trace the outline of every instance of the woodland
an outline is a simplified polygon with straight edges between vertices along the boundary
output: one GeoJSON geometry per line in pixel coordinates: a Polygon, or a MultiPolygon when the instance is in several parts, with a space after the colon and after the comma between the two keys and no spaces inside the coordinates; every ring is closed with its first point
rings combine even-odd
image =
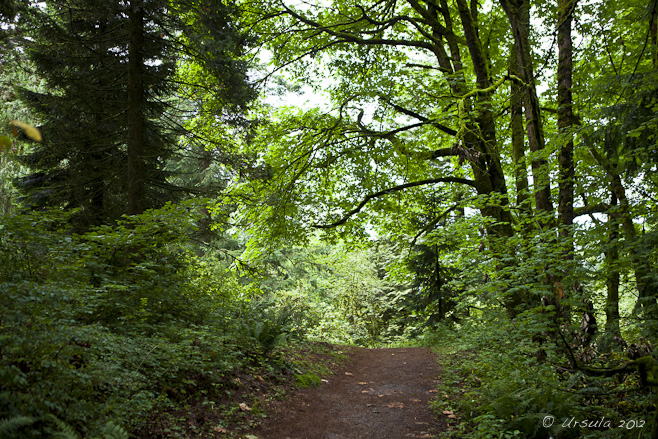
{"type": "Polygon", "coordinates": [[[658,0],[648,0],[1,0],[0,15],[0,438],[238,438],[267,415],[267,400],[284,397],[291,388],[319,384],[330,346],[428,346],[437,352],[443,376],[434,408],[454,413],[446,438],[658,438],[658,366],[654,351],[658,329],[658,0]]]}

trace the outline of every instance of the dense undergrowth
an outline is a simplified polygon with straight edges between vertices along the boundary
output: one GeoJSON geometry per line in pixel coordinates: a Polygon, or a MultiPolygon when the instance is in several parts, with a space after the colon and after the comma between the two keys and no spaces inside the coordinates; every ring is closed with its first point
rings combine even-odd
{"type": "MultiPolygon", "coordinates": [[[[490,311],[482,314],[479,319],[464,323],[458,330],[439,328],[426,336],[425,343],[436,348],[440,354],[442,369],[442,379],[434,405],[438,415],[448,422],[448,438],[628,438],[651,437],[656,411],[654,387],[642,386],[638,373],[620,373],[609,376],[591,376],[576,369],[563,345],[545,340],[541,344],[537,343],[539,331],[532,319],[526,316],[511,320],[502,312],[490,311]]],[[[596,343],[585,352],[575,353],[578,360],[592,365],[600,370],[609,370],[620,364],[629,363],[629,349],[616,348],[604,353],[600,343],[596,343]]],[[[648,352],[653,348],[648,342],[633,335],[633,328],[628,328],[627,337],[638,340],[634,347],[648,352]]]]}
{"type": "MultiPolygon", "coordinates": [[[[310,340],[366,345],[425,344],[439,350],[443,373],[436,403],[437,416],[446,418],[452,438],[639,437],[650,435],[655,421],[655,392],[634,369],[597,376],[592,371],[612,370],[641,356],[648,358],[654,347],[641,337],[646,325],[628,319],[622,328],[626,346],[602,334],[585,341],[579,327],[559,323],[550,307],[535,307],[512,318],[500,307],[472,308],[471,315],[436,323],[417,290],[392,276],[397,263],[381,245],[368,252],[319,245],[287,254],[285,258],[264,263],[261,273],[235,270],[238,261],[225,249],[200,251],[195,239],[197,205],[189,203],[156,210],[81,234],[71,232],[67,213],[25,213],[0,219],[0,438],[187,438],[238,437],[265,417],[268,400],[284,396],[292,386],[316,386],[340,353],[335,346],[310,340]]],[[[652,365],[645,380],[655,381],[652,365]]]]}
{"type": "Polygon", "coordinates": [[[303,309],[267,300],[252,284],[241,282],[220,252],[198,255],[198,248],[190,245],[196,226],[189,212],[194,206],[171,206],[128,219],[114,227],[102,226],[80,236],[69,231],[66,215],[51,212],[5,216],[0,221],[0,438],[84,437],[123,438],[227,437],[261,418],[263,398],[276,396],[298,375],[315,376],[318,366],[311,361],[313,352],[328,356],[332,350],[325,346],[305,343],[304,347],[288,348],[304,336],[303,309]],[[304,350],[309,354],[301,357],[295,353],[304,350]]]}

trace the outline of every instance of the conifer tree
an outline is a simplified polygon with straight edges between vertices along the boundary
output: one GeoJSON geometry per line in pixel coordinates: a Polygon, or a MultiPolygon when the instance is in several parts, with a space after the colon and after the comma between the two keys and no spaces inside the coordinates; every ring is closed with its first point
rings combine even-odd
{"type": "Polygon", "coordinates": [[[237,10],[219,0],[128,0],[60,0],[46,2],[46,7],[34,7],[25,12],[26,24],[33,40],[28,50],[31,61],[49,85],[49,93],[38,93],[25,89],[20,92],[23,101],[43,118],[44,141],[21,159],[33,172],[17,183],[32,206],[59,206],[78,209],[81,227],[105,222],[126,213],[136,214],[175,198],[186,190],[171,183],[170,174],[165,168],[167,161],[180,152],[180,137],[193,135],[183,127],[185,119],[194,116],[197,107],[176,98],[183,85],[177,72],[184,63],[193,63],[199,72],[185,88],[201,88],[200,78],[212,87],[211,93],[219,104],[212,108],[224,122],[235,125],[244,124],[243,112],[255,94],[246,77],[247,64],[239,59],[247,40],[233,23],[237,10]]]}

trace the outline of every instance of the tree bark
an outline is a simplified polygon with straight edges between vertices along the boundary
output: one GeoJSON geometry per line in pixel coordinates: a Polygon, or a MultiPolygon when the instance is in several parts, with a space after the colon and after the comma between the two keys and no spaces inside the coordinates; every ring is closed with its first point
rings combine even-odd
{"type": "MultiPolygon", "coordinates": [[[[468,130],[464,137],[465,144],[479,153],[480,157],[472,162],[472,168],[478,193],[487,195],[500,194],[500,204],[489,204],[481,210],[483,215],[498,219],[502,222],[491,227],[489,232],[495,236],[508,237],[513,235],[511,214],[507,207],[508,203],[506,182],[497,147],[495,123],[491,109],[491,98],[490,93],[478,93],[478,112],[476,118],[477,131],[473,128],[468,130]]],[[[481,44],[472,12],[465,0],[457,0],[458,8],[467,45],[476,75],[478,87],[485,90],[491,86],[488,63],[481,44]]]]}
{"type": "MultiPolygon", "coordinates": [[[[618,247],[618,242],[619,226],[614,214],[608,214],[608,221],[609,236],[608,241],[608,248],[605,253],[606,261],[605,267],[607,292],[605,310],[606,318],[605,331],[617,336],[621,337],[619,322],[620,317],[619,310],[619,296],[620,274],[618,256],[619,256],[618,247]]],[[[617,199],[613,191],[611,195],[611,205],[613,209],[617,204],[617,199]]]]}
{"type": "Polygon", "coordinates": [[[501,5],[505,11],[509,21],[514,39],[521,80],[525,83],[523,98],[529,147],[534,156],[531,161],[534,185],[535,203],[538,211],[553,212],[553,207],[550,194],[550,181],[547,160],[541,157],[545,144],[541,116],[541,111],[534,81],[534,75],[532,62],[531,47],[529,39],[530,29],[530,5],[528,0],[500,0],[501,5]]]}
{"type": "MultiPolygon", "coordinates": [[[[523,118],[522,89],[516,82],[512,81],[511,84],[510,107],[511,117],[511,135],[512,151],[514,167],[515,183],[517,195],[517,204],[521,209],[530,211],[528,187],[529,188],[525,150],[525,140],[523,118]]],[[[520,77],[518,62],[516,55],[516,45],[514,44],[510,58],[510,74],[520,77]]]]}
{"type": "MultiPolygon", "coordinates": [[[[618,213],[629,254],[630,254],[636,281],[636,286],[638,293],[638,299],[636,303],[636,309],[644,308],[653,310],[656,304],[658,294],[648,281],[651,277],[651,271],[647,265],[647,261],[639,253],[636,247],[638,239],[634,223],[631,215],[630,206],[621,177],[616,170],[616,165],[609,159],[600,154],[595,148],[591,147],[588,149],[593,157],[606,172],[611,182],[611,189],[618,201],[619,205],[618,213]]],[[[605,142],[611,141],[606,138],[605,142]]]]}
{"type": "Polygon", "coordinates": [[[650,34],[650,41],[652,48],[652,60],[654,69],[658,69],[658,0],[654,0],[650,19],[650,26],[649,30],[650,34]]]}
{"type": "Polygon", "coordinates": [[[144,160],[145,139],[144,102],[144,61],[143,57],[144,39],[144,14],[142,0],[132,0],[129,12],[128,81],[128,118],[127,141],[127,212],[131,215],[142,213],[145,209],[145,175],[146,171],[144,160]]]}
{"type": "MultiPolygon", "coordinates": [[[[573,205],[574,197],[574,147],[572,135],[568,131],[574,124],[572,93],[572,81],[573,63],[572,38],[571,33],[573,14],[576,4],[576,0],[558,0],[558,45],[559,55],[557,75],[557,100],[558,104],[557,115],[557,124],[559,129],[566,138],[559,151],[559,190],[558,213],[559,222],[562,227],[561,232],[563,237],[570,239],[570,227],[573,223],[574,213],[573,205]]],[[[566,256],[571,259],[573,255],[573,243],[569,243],[566,256]]]]}

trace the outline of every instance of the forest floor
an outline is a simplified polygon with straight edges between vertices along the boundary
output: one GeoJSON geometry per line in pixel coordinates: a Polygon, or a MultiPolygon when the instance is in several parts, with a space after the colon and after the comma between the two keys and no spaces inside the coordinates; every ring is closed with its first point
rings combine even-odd
{"type": "Polygon", "coordinates": [[[246,437],[262,439],[382,439],[433,438],[447,427],[441,419],[437,419],[430,405],[430,401],[437,396],[437,382],[439,378],[439,368],[435,357],[429,350],[421,348],[400,348],[378,349],[351,348],[348,352],[350,359],[333,370],[333,375],[326,377],[318,387],[297,390],[288,400],[275,402],[268,410],[268,419],[246,437]]]}

